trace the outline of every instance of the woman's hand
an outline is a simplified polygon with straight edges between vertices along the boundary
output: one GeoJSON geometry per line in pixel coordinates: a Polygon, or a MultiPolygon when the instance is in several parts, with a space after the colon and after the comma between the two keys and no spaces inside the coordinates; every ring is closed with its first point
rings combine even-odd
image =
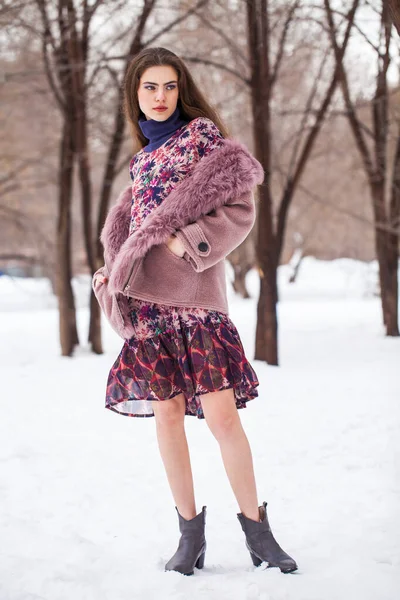
{"type": "Polygon", "coordinates": [[[184,246],[178,238],[176,238],[174,234],[172,234],[166,243],[170,251],[174,253],[177,256],[182,258],[184,256],[185,250],[184,246]]]}
{"type": "Polygon", "coordinates": [[[104,284],[108,282],[108,278],[104,275],[100,273],[96,273],[94,277],[94,280],[104,284]]]}

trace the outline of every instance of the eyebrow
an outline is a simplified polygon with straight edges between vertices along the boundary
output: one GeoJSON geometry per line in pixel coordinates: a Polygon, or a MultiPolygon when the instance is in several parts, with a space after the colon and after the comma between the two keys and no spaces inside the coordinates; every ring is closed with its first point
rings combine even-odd
{"type": "MultiPolygon", "coordinates": [[[[158,84],[153,82],[147,81],[142,83],[144,84],[142,85],[147,84],[149,84],[157,86],[158,85],[160,84],[158,84]]],[[[177,81],[175,80],[171,81],[170,81],[164,84],[165,85],[167,85],[173,83],[177,83],[177,81]]]]}

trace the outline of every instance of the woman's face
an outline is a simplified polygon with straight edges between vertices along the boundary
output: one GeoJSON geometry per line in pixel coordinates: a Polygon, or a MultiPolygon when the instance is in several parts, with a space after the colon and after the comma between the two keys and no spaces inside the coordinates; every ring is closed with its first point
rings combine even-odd
{"type": "Polygon", "coordinates": [[[145,70],[140,78],[138,90],[138,100],[141,111],[145,114],[146,118],[158,121],[164,121],[170,117],[176,108],[179,94],[178,85],[178,75],[174,68],[170,66],[153,66],[145,70]]]}

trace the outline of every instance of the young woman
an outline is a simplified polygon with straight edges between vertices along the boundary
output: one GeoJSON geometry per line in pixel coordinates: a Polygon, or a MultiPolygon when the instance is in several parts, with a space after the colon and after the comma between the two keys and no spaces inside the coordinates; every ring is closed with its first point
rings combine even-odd
{"type": "Polygon", "coordinates": [[[254,223],[255,211],[252,189],[263,181],[262,167],[241,143],[229,139],[225,128],[196,85],[183,61],[165,48],[147,48],[131,61],[124,84],[125,112],[137,148],[129,167],[132,182],[122,193],[108,215],[101,237],[104,248],[105,265],[94,274],[93,288],[100,304],[113,327],[126,340],[110,372],[107,385],[106,407],[120,414],[137,417],[155,417],[158,444],[177,511],[181,536],[178,549],[165,568],[188,575],[204,565],[206,542],[204,534],[206,507],[197,515],[188,447],[184,426],[184,415],[192,415],[205,420],[219,444],[225,469],[240,509],[238,515],[254,565],[265,561],[287,573],[297,569],[296,562],[281,549],[271,532],[266,512],[267,503],[258,506],[251,451],[238,414],[248,400],[257,397],[258,378],[246,358],[238,332],[228,315],[224,258],[248,236],[254,223]]]}

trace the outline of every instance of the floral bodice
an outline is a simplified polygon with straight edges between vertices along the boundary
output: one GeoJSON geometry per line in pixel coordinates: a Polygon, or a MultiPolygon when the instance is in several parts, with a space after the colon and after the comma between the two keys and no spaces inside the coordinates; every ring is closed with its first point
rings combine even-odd
{"type": "Polygon", "coordinates": [[[160,204],[184,177],[190,174],[195,164],[203,157],[222,144],[223,139],[222,135],[214,123],[208,118],[200,117],[193,120],[173,133],[162,146],[148,153],[143,149],[133,156],[129,166],[130,175],[132,180],[132,200],[130,234],[140,227],[146,217],[160,204]]]}

